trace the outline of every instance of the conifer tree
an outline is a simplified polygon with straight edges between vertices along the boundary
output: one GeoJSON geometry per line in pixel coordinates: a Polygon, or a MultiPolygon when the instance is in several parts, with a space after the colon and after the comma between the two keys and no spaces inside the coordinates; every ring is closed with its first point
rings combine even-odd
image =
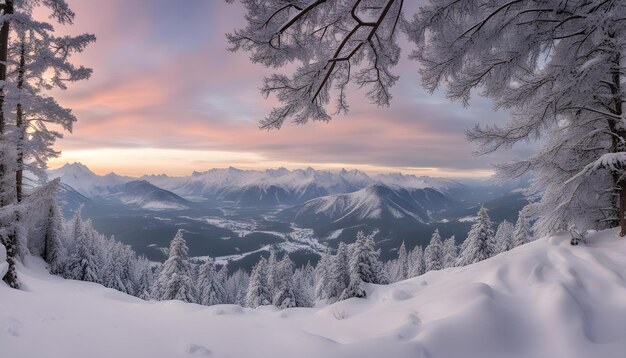
{"type": "Polygon", "coordinates": [[[438,228],[433,233],[431,240],[429,244],[424,251],[424,260],[425,272],[433,270],[439,270],[444,268],[444,260],[443,243],[438,228]]]}
{"type": "Polygon", "coordinates": [[[170,244],[168,259],[164,263],[158,279],[155,284],[155,290],[152,297],[157,300],[181,300],[187,302],[195,302],[194,287],[191,277],[191,265],[188,260],[189,251],[183,236],[183,231],[179,229],[170,244]]]}
{"type": "Polygon", "coordinates": [[[328,252],[324,252],[322,255],[315,268],[315,298],[318,300],[322,300],[327,299],[331,297],[332,277],[331,273],[332,263],[332,255],[328,252]]]}
{"type": "Polygon", "coordinates": [[[531,237],[529,224],[526,217],[524,211],[520,211],[518,217],[513,233],[513,245],[516,247],[525,244],[529,242],[531,237]]]}
{"type": "Polygon", "coordinates": [[[402,243],[398,250],[397,267],[397,271],[396,276],[397,280],[404,280],[409,278],[409,267],[408,256],[404,241],[402,243]]]}
{"type": "Polygon", "coordinates": [[[458,266],[464,266],[484,260],[491,257],[496,254],[495,243],[495,239],[491,221],[485,208],[481,207],[478,212],[477,221],[471,228],[467,238],[463,243],[461,247],[461,251],[457,263],[458,266]]]}
{"type": "Polygon", "coordinates": [[[65,273],[66,278],[90,282],[99,282],[97,259],[95,253],[95,244],[93,238],[93,234],[90,229],[91,227],[89,222],[83,223],[80,210],[77,210],[71,223],[71,246],[65,273]]]}
{"type": "Polygon", "coordinates": [[[356,241],[352,245],[349,264],[350,269],[351,279],[358,276],[362,282],[380,284],[386,283],[386,278],[383,273],[382,265],[379,260],[379,251],[375,250],[373,238],[371,235],[367,236],[362,232],[358,232],[356,241]]]}
{"type": "Polygon", "coordinates": [[[456,265],[458,255],[456,243],[454,235],[444,241],[443,246],[443,258],[444,268],[452,267],[456,265]]]}
{"type": "Polygon", "coordinates": [[[226,281],[224,286],[226,291],[227,296],[226,303],[237,304],[242,306],[246,305],[245,301],[246,295],[248,289],[250,276],[247,272],[242,269],[240,269],[228,277],[226,281]]]}
{"type": "Polygon", "coordinates": [[[348,247],[344,242],[340,242],[336,255],[332,257],[332,265],[330,274],[331,278],[330,285],[329,298],[338,298],[349,284],[350,280],[349,259],[348,247]]]}
{"type": "Polygon", "coordinates": [[[245,307],[255,308],[264,305],[271,305],[272,300],[268,286],[267,277],[268,273],[267,266],[267,261],[262,256],[260,261],[256,264],[251,273],[245,299],[245,307]]]}
{"type": "Polygon", "coordinates": [[[506,220],[503,220],[498,226],[495,236],[496,248],[496,252],[500,253],[508,251],[515,247],[513,239],[513,233],[515,226],[506,220]]]}
{"type": "Polygon", "coordinates": [[[287,308],[296,307],[298,299],[293,282],[293,273],[294,265],[288,255],[284,255],[281,261],[276,264],[275,276],[275,281],[276,287],[273,299],[273,304],[277,307],[282,309],[287,308]]]}
{"type": "Polygon", "coordinates": [[[278,260],[277,259],[275,250],[272,246],[270,249],[270,253],[269,257],[267,261],[267,283],[270,293],[271,297],[273,297],[275,293],[275,290],[277,286],[277,275],[276,273],[278,260]]]}
{"type": "Polygon", "coordinates": [[[423,250],[421,246],[416,246],[411,252],[410,256],[409,275],[410,277],[414,277],[422,275],[425,271],[425,267],[423,250]]]}
{"type": "Polygon", "coordinates": [[[209,306],[224,303],[226,294],[223,285],[222,276],[215,271],[215,264],[214,259],[209,257],[206,262],[201,265],[199,271],[197,287],[198,291],[198,303],[209,306]]]}

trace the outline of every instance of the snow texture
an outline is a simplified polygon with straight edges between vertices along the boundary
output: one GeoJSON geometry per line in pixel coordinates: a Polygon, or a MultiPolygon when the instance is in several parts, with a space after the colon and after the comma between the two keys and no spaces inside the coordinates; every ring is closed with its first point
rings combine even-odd
{"type": "Polygon", "coordinates": [[[622,358],[626,347],[626,241],[617,237],[617,229],[589,235],[589,245],[570,246],[568,233],[537,240],[473,265],[430,272],[418,277],[386,286],[364,284],[368,299],[355,298],[329,305],[318,304],[315,308],[295,308],[279,310],[271,306],[251,309],[230,305],[203,306],[176,301],[146,302],[96,284],[62,279],[48,274],[43,261],[28,256],[18,267],[24,290],[14,290],[0,284],[0,344],[2,356],[27,358],[130,357],[171,358],[200,356],[223,357],[378,357],[451,357],[476,358],[517,357],[622,358]]]}

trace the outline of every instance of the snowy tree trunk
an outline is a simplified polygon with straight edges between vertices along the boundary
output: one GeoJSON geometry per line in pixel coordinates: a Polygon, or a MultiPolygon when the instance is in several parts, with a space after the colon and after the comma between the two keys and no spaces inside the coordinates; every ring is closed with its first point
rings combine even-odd
{"type": "MultiPolygon", "coordinates": [[[[18,203],[21,203],[23,198],[23,179],[25,132],[26,134],[26,126],[24,122],[24,118],[23,107],[21,103],[18,103],[16,107],[16,125],[18,133],[17,144],[17,163],[15,179],[16,191],[16,198],[18,203]]],[[[25,63],[25,40],[23,37],[20,46],[20,59],[18,71],[18,79],[17,86],[18,92],[22,92],[24,85],[25,63]]],[[[18,221],[20,219],[18,213],[18,221]]]]}
{"type": "MultiPolygon", "coordinates": [[[[15,261],[17,254],[17,235],[14,233],[9,233],[6,239],[5,245],[7,250],[7,262],[10,267],[2,279],[11,287],[17,288],[19,285],[15,268],[15,261]]],[[[10,25],[9,21],[5,21],[0,29],[0,81],[6,81],[7,77],[7,68],[6,64],[8,55],[8,46],[10,25]]],[[[0,137],[5,134],[6,126],[5,110],[4,106],[5,100],[5,88],[0,89],[0,137]]],[[[7,0],[1,6],[4,15],[14,14],[13,0],[7,0]]],[[[0,185],[6,184],[7,169],[0,157],[0,185]]],[[[0,207],[11,204],[10,202],[5,202],[4,197],[0,198],[0,207]]]]}
{"type": "MultiPolygon", "coordinates": [[[[613,62],[612,83],[609,85],[613,99],[613,107],[612,111],[614,115],[621,118],[623,114],[623,95],[621,89],[621,51],[616,47],[613,62]]],[[[619,201],[618,206],[620,233],[623,238],[626,234],[626,220],[625,216],[626,212],[626,173],[613,172],[613,177],[615,184],[619,191],[619,201]]],[[[622,152],[626,151],[626,147],[624,143],[626,139],[626,129],[623,123],[619,122],[612,118],[608,118],[609,129],[613,132],[611,149],[613,153],[622,152]]],[[[608,36],[611,38],[614,36],[608,36]]]]}

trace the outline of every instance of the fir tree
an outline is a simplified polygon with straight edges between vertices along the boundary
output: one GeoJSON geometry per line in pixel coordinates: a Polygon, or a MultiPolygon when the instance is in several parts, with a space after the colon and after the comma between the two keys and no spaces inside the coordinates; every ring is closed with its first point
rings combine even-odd
{"type": "Polygon", "coordinates": [[[495,236],[496,248],[496,252],[500,253],[508,251],[515,247],[513,240],[513,233],[515,226],[506,220],[503,220],[498,226],[495,236]]]}
{"type": "Polygon", "coordinates": [[[461,251],[456,265],[463,266],[484,260],[491,257],[496,254],[494,234],[491,221],[485,208],[481,207],[478,213],[477,221],[471,228],[467,238],[463,243],[461,247],[461,251]]]}
{"type": "Polygon", "coordinates": [[[529,224],[526,217],[524,211],[520,211],[513,233],[513,245],[516,247],[525,244],[529,242],[531,237],[529,224]]]}
{"type": "Polygon", "coordinates": [[[188,248],[184,239],[182,230],[178,230],[170,245],[168,258],[164,263],[158,279],[155,284],[155,289],[153,293],[153,298],[157,300],[181,300],[187,302],[195,302],[194,293],[194,286],[191,277],[191,266],[188,260],[188,248]]]}
{"type": "Polygon", "coordinates": [[[223,277],[215,271],[214,259],[209,257],[205,263],[200,266],[197,285],[198,291],[198,303],[209,306],[224,303],[226,294],[223,285],[223,277]]]}
{"type": "Polygon", "coordinates": [[[260,261],[256,264],[251,273],[245,299],[245,307],[255,308],[264,305],[270,305],[272,302],[267,280],[267,262],[262,256],[260,261]]]}
{"type": "Polygon", "coordinates": [[[93,238],[93,234],[90,230],[90,222],[82,222],[80,208],[75,214],[71,224],[71,245],[70,252],[66,266],[65,277],[67,278],[90,282],[99,282],[97,259],[95,253],[95,244],[93,238]]]}
{"type": "Polygon", "coordinates": [[[454,235],[444,241],[443,246],[443,260],[444,268],[452,267],[456,265],[458,255],[456,243],[454,235]]]}
{"type": "Polygon", "coordinates": [[[407,251],[405,245],[403,240],[398,252],[397,265],[397,270],[396,277],[398,281],[403,280],[409,278],[409,265],[407,251]]]}
{"type": "Polygon", "coordinates": [[[386,278],[383,273],[382,265],[379,260],[379,251],[375,250],[374,245],[373,236],[367,236],[362,232],[358,232],[356,241],[352,245],[349,264],[351,277],[360,277],[360,280],[367,283],[381,284],[386,283],[386,278]]]}
{"type": "Polygon", "coordinates": [[[330,285],[329,298],[338,298],[349,284],[350,279],[348,247],[344,242],[340,242],[336,255],[332,259],[330,276],[332,277],[328,284],[330,285]]]}
{"type": "Polygon", "coordinates": [[[333,259],[329,252],[323,252],[322,255],[315,268],[315,298],[318,300],[322,300],[327,299],[331,297],[331,289],[333,282],[331,272],[333,259]]]}
{"type": "Polygon", "coordinates": [[[284,255],[281,261],[276,264],[275,275],[276,275],[275,280],[276,287],[273,299],[273,304],[281,309],[295,307],[297,306],[297,294],[294,287],[293,280],[293,270],[294,266],[288,255],[284,255]]]}
{"type": "Polygon", "coordinates": [[[267,263],[267,284],[270,292],[270,296],[273,297],[275,293],[275,290],[277,286],[277,280],[276,273],[278,260],[277,259],[275,250],[272,246],[270,249],[270,254],[267,263]]]}
{"type": "Polygon", "coordinates": [[[362,281],[361,276],[357,272],[353,272],[350,277],[350,282],[348,286],[342,293],[339,298],[339,300],[345,300],[351,298],[366,298],[366,292],[361,288],[362,281]]]}
{"type": "Polygon", "coordinates": [[[444,268],[444,260],[443,243],[440,234],[437,228],[433,233],[431,240],[429,244],[424,251],[424,260],[425,272],[433,270],[439,270],[444,268]]]}
{"type": "Polygon", "coordinates": [[[422,275],[425,271],[425,267],[423,250],[421,246],[416,246],[411,252],[409,256],[410,260],[409,269],[409,276],[414,277],[422,275]]]}

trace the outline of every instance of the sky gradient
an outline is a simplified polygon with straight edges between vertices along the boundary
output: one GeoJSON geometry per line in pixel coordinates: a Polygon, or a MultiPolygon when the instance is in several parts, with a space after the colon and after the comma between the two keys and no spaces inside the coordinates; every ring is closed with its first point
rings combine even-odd
{"type": "Polygon", "coordinates": [[[402,77],[393,90],[394,99],[390,108],[378,108],[368,103],[361,92],[350,93],[351,112],[328,123],[312,123],[302,126],[288,124],[278,131],[258,130],[258,121],[268,113],[274,102],[262,98],[259,92],[262,78],[273,71],[250,63],[246,53],[230,53],[224,34],[242,25],[244,11],[237,5],[228,5],[220,0],[185,0],[172,7],[171,1],[155,0],[117,0],[97,1],[69,0],[77,16],[74,26],[58,29],[68,33],[92,32],[99,39],[73,62],[94,68],[94,76],[88,81],[71,85],[67,91],[53,93],[60,103],[73,109],[78,118],[73,134],[68,134],[56,145],[64,154],[50,163],[51,168],[79,160],[100,174],[114,171],[119,174],[134,175],[164,173],[172,175],[184,175],[217,167],[233,166],[248,169],[282,167],[293,168],[311,166],[321,169],[355,168],[371,172],[399,172],[436,176],[485,176],[491,172],[490,164],[529,155],[533,146],[521,146],[511,151],[480,157],[473,156],[474,146],[465,141],[464,131],[476,123],[502,123],[509,115],[505,112],[493,112],[489,100],[475,96],[469,108],[448,101],[442,93],[428,94],[420,87],[417,64],[406,59],[409,48],[404,48],[402,61],[394,72],[402,77]]]}

